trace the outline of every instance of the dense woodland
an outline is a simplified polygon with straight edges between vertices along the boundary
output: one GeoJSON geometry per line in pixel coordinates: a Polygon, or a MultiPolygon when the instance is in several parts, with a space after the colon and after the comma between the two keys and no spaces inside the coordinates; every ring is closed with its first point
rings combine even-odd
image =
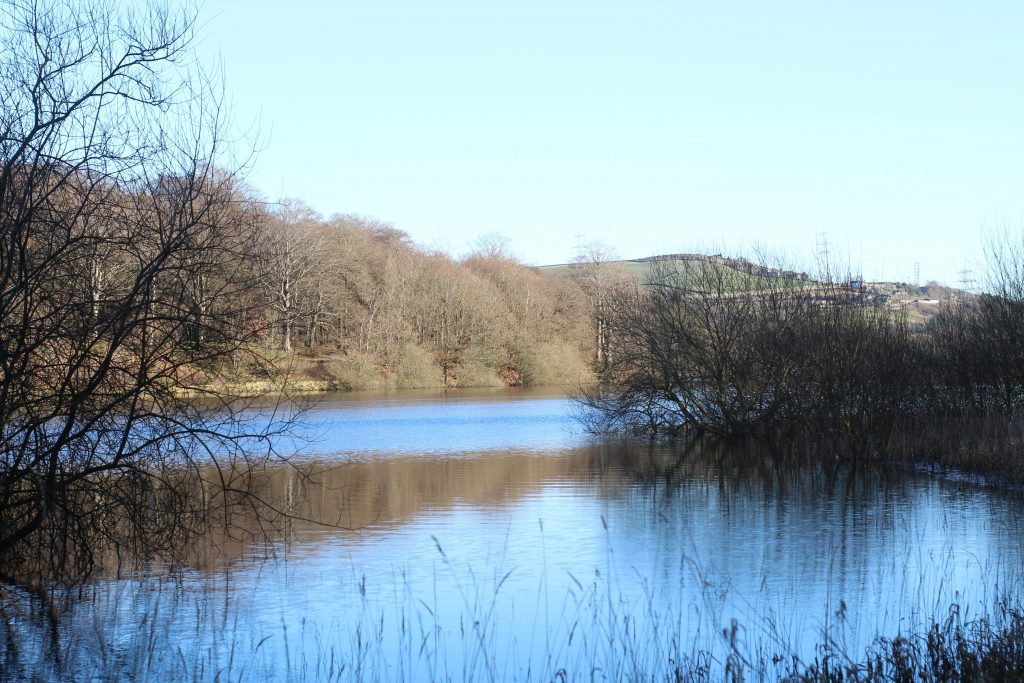
{"type": "Polygon", "coordinates": [[[462,259],[416,247],[405,233],[382,222],[343,214],[324,220],[299,204],[268,205],[251,201],[255,251],[247,260],[258,283],[254,307],[262,330],[261,343],[293,385],[329,389],[547,384],[576,384],[589,381],[595,342],[591,338],[591,305],[586,286],[587,263],[582,262],[572,271],[581,277],[560,277],[525,266],[509,255],[500,237],[482,237],[475,252],[462,259]]]}

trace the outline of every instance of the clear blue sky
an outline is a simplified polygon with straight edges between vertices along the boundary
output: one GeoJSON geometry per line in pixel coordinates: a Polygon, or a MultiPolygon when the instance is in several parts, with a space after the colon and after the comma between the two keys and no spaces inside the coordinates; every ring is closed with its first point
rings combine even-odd
{"type": "Polygon", "coordinates": [[[336,212],[367,214],[397,225],[421,244],[463,253],[477,235],[498,231],[511,238],[513,251],[531,264],[567,261],[580,234],[610,244],[624,257],[721,246],[728,250],[760,244],[808,257],[822,231],[872,278],[910,279],[919,261],[922,281],[936,278],[955,285],[964,266],[976,268],[982,231],[1024,224],[1024,1],[983,1],[740,2],[403,0],[275,1],[207,0],[201,7],[200,50],[205,59],[220,54],[236,122],[260,121],[265,143],[249,180],[270,198],[298,197],[326,216],[336,212]]]}

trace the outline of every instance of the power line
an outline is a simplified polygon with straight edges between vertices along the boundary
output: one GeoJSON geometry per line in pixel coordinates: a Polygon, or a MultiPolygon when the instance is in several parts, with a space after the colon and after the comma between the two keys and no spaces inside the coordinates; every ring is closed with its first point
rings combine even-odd
{"type": "Polygon", "coordinates": [[[961,288],[964,292],[973,293],[975,288],[975,281],[972,270],[968,268],[964,268],[963,270],[959,271],[961,288]]]}
{"type": "Polygon", "coordinates": [[[829,232],[823,231],[817,234],[816,249],[820,272],[827,279],[831,279],[831,242],[829,232]]]}
{"type": "Polygon", "coordinates": [[[817,254],[820,259],[827,263],[829,259],[831,250],[831,243],[830,236],[828,232],[823,231],[818,233],[816,244],[817,254]]]}

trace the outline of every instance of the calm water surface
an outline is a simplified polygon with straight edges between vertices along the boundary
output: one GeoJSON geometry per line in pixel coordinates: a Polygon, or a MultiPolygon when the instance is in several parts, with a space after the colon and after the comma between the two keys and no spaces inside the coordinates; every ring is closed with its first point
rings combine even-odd
{"type": "Polygon", "coordinates": [[[298,522],[289,534],[254,547],[222,542],[202,567],[168,579],[160,574],[100,582],[88,589],[63,620],[65,657],[89,681],[96,673],[156,678],[427,680],[549,680],[563,668],[569,678],[615,679],[668,673],[672,664],[707,650],[720,660],[728,653],[723,631],[736,622],[741,646],[809,659],[826,630],[855,656],[876,636],[910,632],[956,604],[981,614],[1003,590],[1017,590],[1024,567],[1021,545],[1024,507],[1016,496],[922,474],[853,471],[833,465],[793,470],[773,466],[770,459],[700,443],[676,446],[598,441],[577,432],[565,397],[548,392],[492,391],[445,393],[426,392],[347,395],[324,400],[304,416],[304,427],[316,442],[301,447],[302,461],[315,468],[315,486],[287,468],[269,474],[267,486],[302,517],[332,521],[334,528],[298,522]]]}

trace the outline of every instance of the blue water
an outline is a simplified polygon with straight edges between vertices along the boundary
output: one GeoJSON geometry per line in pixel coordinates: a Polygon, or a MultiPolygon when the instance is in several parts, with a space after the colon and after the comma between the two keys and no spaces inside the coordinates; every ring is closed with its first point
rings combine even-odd
{"type": "MultiPolygon", "coordinates": [[[[256,545],[221,542],[210,561],[169,578],[161,566],[129,579],[101,579],[70,609],[64,623],[66,650],[61,671],[34,659],[42,677],[62,678],[72,669],[84,680],[111,675],[151,679],[340,680],[550,680],[564,669],[568,679],[616,680],[671,674],[671,665],[705,651],[721,666],[729,651],[722,633],[736,623],[742,648],[810,659],[826,633],[855,657],[876,637],[912,633],[956,605],[982,615],[1004,591],[1017,591],[1024,568],[1024,505],[1013,495],[913,472],[853,471],[832,465],[787,471],[718,447],[596,441],[576,430],[566,398],[548,393],[495,391],[451,394],[425,392],[349,395],[320,402],[303,416],[312,442],[301,446],[301,460],[321,470],[315,487],[287,468],[269,473],[268,493],[294,503],[301,516],[328,520],[347,529],[295,522],[288,534],[275,534],[256,545]]],[[[24,638],[44,637],[26,626],[24,638]]]]}
{"type": "Polygon", "coordinates": [[[469,454],[480,451],[510,450],[525,451],[555,451],[575,446],[586,441],[569,417],[565,397],[544,392],[516,390],[464,390],[444,392],[425,390],[374,394],[341,395],[318,400],[301,418],[304,435],[310,442],[294,448],[307,456],[333,456],[349,460],[368,457],[427,456],[469,454]]]}

